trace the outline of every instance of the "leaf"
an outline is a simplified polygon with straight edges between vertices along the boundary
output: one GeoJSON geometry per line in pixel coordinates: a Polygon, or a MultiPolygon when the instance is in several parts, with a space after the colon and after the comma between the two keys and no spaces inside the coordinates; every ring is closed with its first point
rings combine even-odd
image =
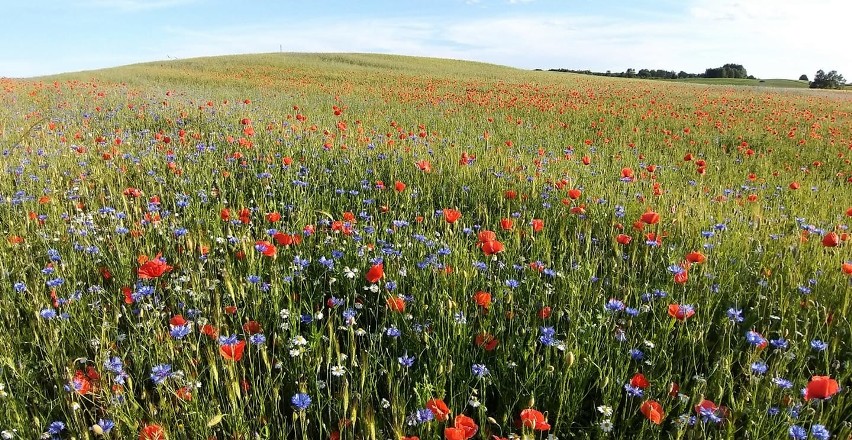
{"type": "Polygon", "coordinates": [[[211,428],[219,424],[222,420],[224,416],[224,414],[219,414],[217,415],[212,417],[208,420],[207,425],[208,428],[211,428]]]}

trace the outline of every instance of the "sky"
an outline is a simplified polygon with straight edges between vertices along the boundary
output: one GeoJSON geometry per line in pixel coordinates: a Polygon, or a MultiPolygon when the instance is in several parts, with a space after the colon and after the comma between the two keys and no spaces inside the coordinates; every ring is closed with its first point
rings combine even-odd
{"type": "Polygon", "coordinates": [[[28,77],[101,68],[150,61],[243,53],[294,52],[364,52],[449,58],[487,62],[527,69],[550,68],[622,72],[629,68],[663,69],[696,73],[728,63],[742,64],[750,74],[760,78],[797,78],[804,73],[811,79],[818,69],[835,70],[852,80],[852,66],[847,29],[852,12],[852,3],[847,0],[382,0],[46,0],[21,1],[2,0],[5,22],[0,28],[0,77],[28,77]]]}

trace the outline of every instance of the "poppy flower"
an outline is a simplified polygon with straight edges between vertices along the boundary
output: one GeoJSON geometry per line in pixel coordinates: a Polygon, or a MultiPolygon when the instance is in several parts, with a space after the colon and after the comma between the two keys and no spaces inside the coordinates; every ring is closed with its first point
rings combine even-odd
{"type": "Polygon", "coordinates": [[[705,262],[706,258],[701,252],[695,251],[693,251],[686,255],[686,259],[689,263],[693,263],[700,264],[704,262],[705,262]]]}
{"type": "Polygon", "coordinates": [[[492,295],[488,292],[482,291],[478,291],[474,294],[473,298],[477,305],[485,309],[489,308],[492,302],[492,295]]]}
{"type": "Polygon", "coordinates": [[[504,251],[505,249],[502,243],[496,240],[492,240],[480,244],[480,248],[486,256],[490,256],[504,251]]]}
{"type": "Polygon", "coordinates": [[[220,217],[222,221],[228,221],[230,218],[230,213],[229,209],[225,208],[222,208],[220,212],[220,217]]]}
{"type": "Polygon", "coordinates": [[[220,345],[219,350],[220,354],[224,359],[229,360],[236,361],[240,361],[243,355],[246,344],[245,340],[241,340],[233,344],[226,344],[220,345]]]}
{"type": "Polygon", "coordinates": [[[435,419],[441,422],[448,420],[450,412],[449,408],[447,406],[442,399],[433,398],[426,402],[426,408],[430,410],[435,417],[435,419]]]}
{"type": "Polygon", "coordinates": [[[166,434],[164,429],[158,425],[154,424],[146,424],[142,429],[139,435],[139,440],[166,440],[167,438],[166,434]]]}
{"type": "Polygon", "coordinates": [[[538,431],[545,431],[550,429],[550,426],[541,412],[534,409],[526,409],[520,412],[520,418],[522,426],[531,428],[538,431]]]}
{"type": "Polygon", "coordinates": [[[463,429],[452,427],[447,427],[444,431],[444,435],[446,440],[466,440],[465,436],[465,432],[463,429]]]}
{"type": "Polygon", "coordinates": [[[274,257],[276,253],[276,249],[274,245],[267,241],[256,241],[255,245],[255,249],[263,255],[267,257],[274,257]]]}
{"type": "Polygon", "coordinates": [[[713,402],[704,398],[700,403],[694,406],[694,409],[696,413],[700,414],[702,409],[709,411],[714,413],[718,411],[718,406],[713,402]]]}
{"type": "Polygon", "coordinates": [[[842,272],[848,275],[852,275],[852,262],[844,262],[841,267],[842,272]]]}
{"type": "Polygon", "coordinates": [[[500,222],[501,228],[505,231],[511,230],[513,228],[514,224],[512,219],[508,218],[502,218],[500,222]]]}
{"type": "Polygon", "coordinates": [[[406,307],[404,299],[399,296],[393,296],[386,299],[386,304],[389,310],[395,312],[400,313],[404,312],[406,307]]]}
{"type": "Polygon", "coordinates": [[[792,190],[796,190],[800,188],[800,184],[799,183],[794,181],[789,184],[789,188],[792,190]]]}
{"type": "Polygon", "coordinates": [[[828,399],[838,392],[840,388],[837,381],[827,376],[813,376],[806,386],[803,398],[806,402],[812,399],[828,399]]]}
{"type": "Polygon", "coordinates": [[[660,215],[653,211],[648,211],[641,215],[640,220],[644,223],[650,225],[657,224],[660,220],[660,215]]]}
{"type": "Polygon", "coordinates": [[[463,438],[466,440],[474,437],[478,431],[478,426],[472,418],[467,416],[463,414],[457,414],[454,420],[454,428],[462,430],[463,434],[463,438]]]}
{"type": "Polygon", "coordinates": [[[271,213],[267,213],[265,217],[267,221],[271,223],[275,223],[281,220],[281,214],[277,212],[269,212],[271,213]]]}
{"type": "Polygon", "coordinates": [[[456,222],[461,216],[462,215],[460,211],[453,209],[449,209],[449,208],[443,210],[443,215],[446,222],[451,224],[456,222]]]}
{"type": "Polygon", "coordinates": [[[474,341],[475,345],[484,349],[487,351],[493,351],[499,345],[499,341],[492,335],[488,333],[480,333],[475,336],[474,341]]]}
{"type": "Polygon", "coordinates": [[[369,269],[365,275],[366,279],[371,283],[375,283],[381,279],[384,275],[383,262],[378,264],[374,265],[369,269]]]}
{"type": "Polygon", "coordinates": [[[647,389],[650,385],[650,383],[642,373],[637,373],[630,379],[630,385],[637,388],[643,389],[647,389]]]}
{"type": "Polygon", "coordinates": [[[851,207],[846,210],[846,214],[847,216],[852,217],[852,207],[851,207]]]}
{"type": "Polygon", "coordinates": [[[632,241],[632,237],[628,235],[624,234],[618,234],[616,238],[617,243],[621,244],[622,245],[626,245],[628,244],[632,241]]]}
{"type": "MultiPolygon", "coordinates": [[[[508,190],[504,192],[504,198],[511,200],[516,199],[517,197],[517,192],[513,190],[508,190]]],[[[849,209],[852,210],[852,208],[849,209]]]]}
{"type": "Polygon", "coordinates": [[[683,270],[676,273],[673,276],[673,281],[678,284],[685,284],[688,280],[688,270],[683,270]]]}
{"type": "Polygon", "coordinates": [[[660,425],[665,415],[659,402],[650,400],[644,402],[640,407],[640,410],[645,417],[650,421],[655,424],[660,425]]]}
{"type": "Polygon", "coordinates": [[[583,156],[581,160],[584,165],[590,165],[591,161],[591,158],[588,156],[583,156]]]}
{"type": "Polygon", "coordinates": [[[541,219],[534,219],[531,221],[531,225],[534,232],[540,232],[544,227],[544,221],[541,219]]]}
{"type": "Polygon", "coordinates": [[[695,312],[692,306],[688,305],[670,304],[668,307],[668,315],[680,321],[683,321],[693,316],[695,312]]]}
{"type": "Polygon", "coordinates": [[[484,243],[484,242],[496,240],[496,235],[493,231],[487,230],[483,230],[479,232],[477,236],[479,243],[484,243]]]}
{"type": "Polygon", "coordinates": [[[429,161],[425,160],[421,160],[421,161],[416,162],[416,166],[422,171],[426,173],[431,173],[432,169],[431,163],[429,161]]]}
{"type": "Polygon", "coordinates": [[[575,188],[568,191],[568,196],[573,200],[580,198],[582,194],[581,190],[575,188]]]}
{"type": "Polygon", "coordinates": [[[281,232],[277,232],[272,237],[276,244],[283,246],[288,246],[292,244],[294,237],[289,234],[286,234],[281,232]]]}
{"type": "Polygon", "coordinates": [[[400,181],[395,181],[395,183],[394,187],[396,192],[401,192],[405,190],[406,188],[406,184],[400,181]]]}
{"type": "Polygon", "coordinates": [[[825,235],[822,241],[822,245],[826,247],[835,247],[839,245],[839,237],[837,233],[833,232],[829,232],[829,233],[825,235]]]}
{"type": "Polygon", "coordinates": [[[204,325],[201,329],[201,333],[207,336],[212,339],[216,339],[218,336],[218,332],[216,328],[216,327],[209,323],[204,325]]]}
{"type": "Polygon", "coordinates": [[[172,326],[181,326],[186,325],[188,321],[180,314],[178,314],[170,318],[169,323],[172,326]]]}
{"type": "Polygon", "coordinates": [[[251,320],[244,324],[242,328],[243,328],[244,332],[250,335],[258,334],[263,332],[262,328],[259,322],[251,320]]]}
{"type": "Polygon", "coordinates": [[[141,266],[137,270],[137,274],[140,279],[151,279],[158,278],[164,274],[171,271],[173,267],[167,264],[164,259],[161,258],[161,254],[159,254],[153,259],[148,259],[148,257],[143,255],[139,258],[141,266]]]}
{"type": "Polygon", "coordinates": [[[622,168],[621,173],[622,179],[631,181],[633,180],[635,175],[633,170],[628,167],[624,167],[626,168],[622,168]]]}

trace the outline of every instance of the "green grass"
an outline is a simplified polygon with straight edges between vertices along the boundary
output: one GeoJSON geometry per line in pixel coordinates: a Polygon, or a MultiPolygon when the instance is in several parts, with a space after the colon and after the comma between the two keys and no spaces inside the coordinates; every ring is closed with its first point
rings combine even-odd
{"type": "Polygon", "coordinates": [[[1,83],[0,136],[4,165],[0,185],[0,324],[0,431],[26,438],[98,438],[105,419],[116,423],[106,438],[154,438],[144,430],[159,425],[170,438],[363,439],[451,437],[469,416],[478,426],[477,440],[512,434],[533,438],[785,438],[792,427],[824,425],[837,439],[850,436],[852,328],[849,318],[852,260],[848,238],[852,104],[848,99],[777,88],[717,87],[532,72],[481,63],[367,54],[266,54],[167,61],[1,83]],[[830,376],[842,389],[828,400],[803,398],[801,392],[815,376],[830,376]],[[516,423],[531,408],[542,412],[551,428],[545,432],[516,423]],[[665,414],[655,425],[640,410],[649,401],[659,402],[665,414]],[[432,398],[445,401],[451,416],[430,412],[432,398]],[[695,409],[705,398],[719,407],[702,417],[695,409]],[[649,383],[639,398],[630,383],[641,385],[640,372],[649,383]],[[242,358],[232,354],[244,342],[242,358]]]}
{"type": "Polygon", "coordinates": [[[724,78],[689,78],[685,79],[673,80],[679,82],[700,84],[717,85],[753,86],[758,87],[795,88],[808,88],[809,82],[805,81],[782,79],[746,79],[724,78]]]}

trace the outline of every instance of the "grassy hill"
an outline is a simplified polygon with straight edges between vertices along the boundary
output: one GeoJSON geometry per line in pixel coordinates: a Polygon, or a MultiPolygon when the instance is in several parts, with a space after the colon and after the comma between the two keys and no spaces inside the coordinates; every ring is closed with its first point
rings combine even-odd
{"type": "Polygon", "coordinates": [[[724,78],[688,78],[686,79],[673,80],[673,82],[679,82],[714,85],[729,85],[746,86],[767,87],[790,88],[808,88],[808,82],[804,81],[783,79],[746,79],[724,78]]]}

